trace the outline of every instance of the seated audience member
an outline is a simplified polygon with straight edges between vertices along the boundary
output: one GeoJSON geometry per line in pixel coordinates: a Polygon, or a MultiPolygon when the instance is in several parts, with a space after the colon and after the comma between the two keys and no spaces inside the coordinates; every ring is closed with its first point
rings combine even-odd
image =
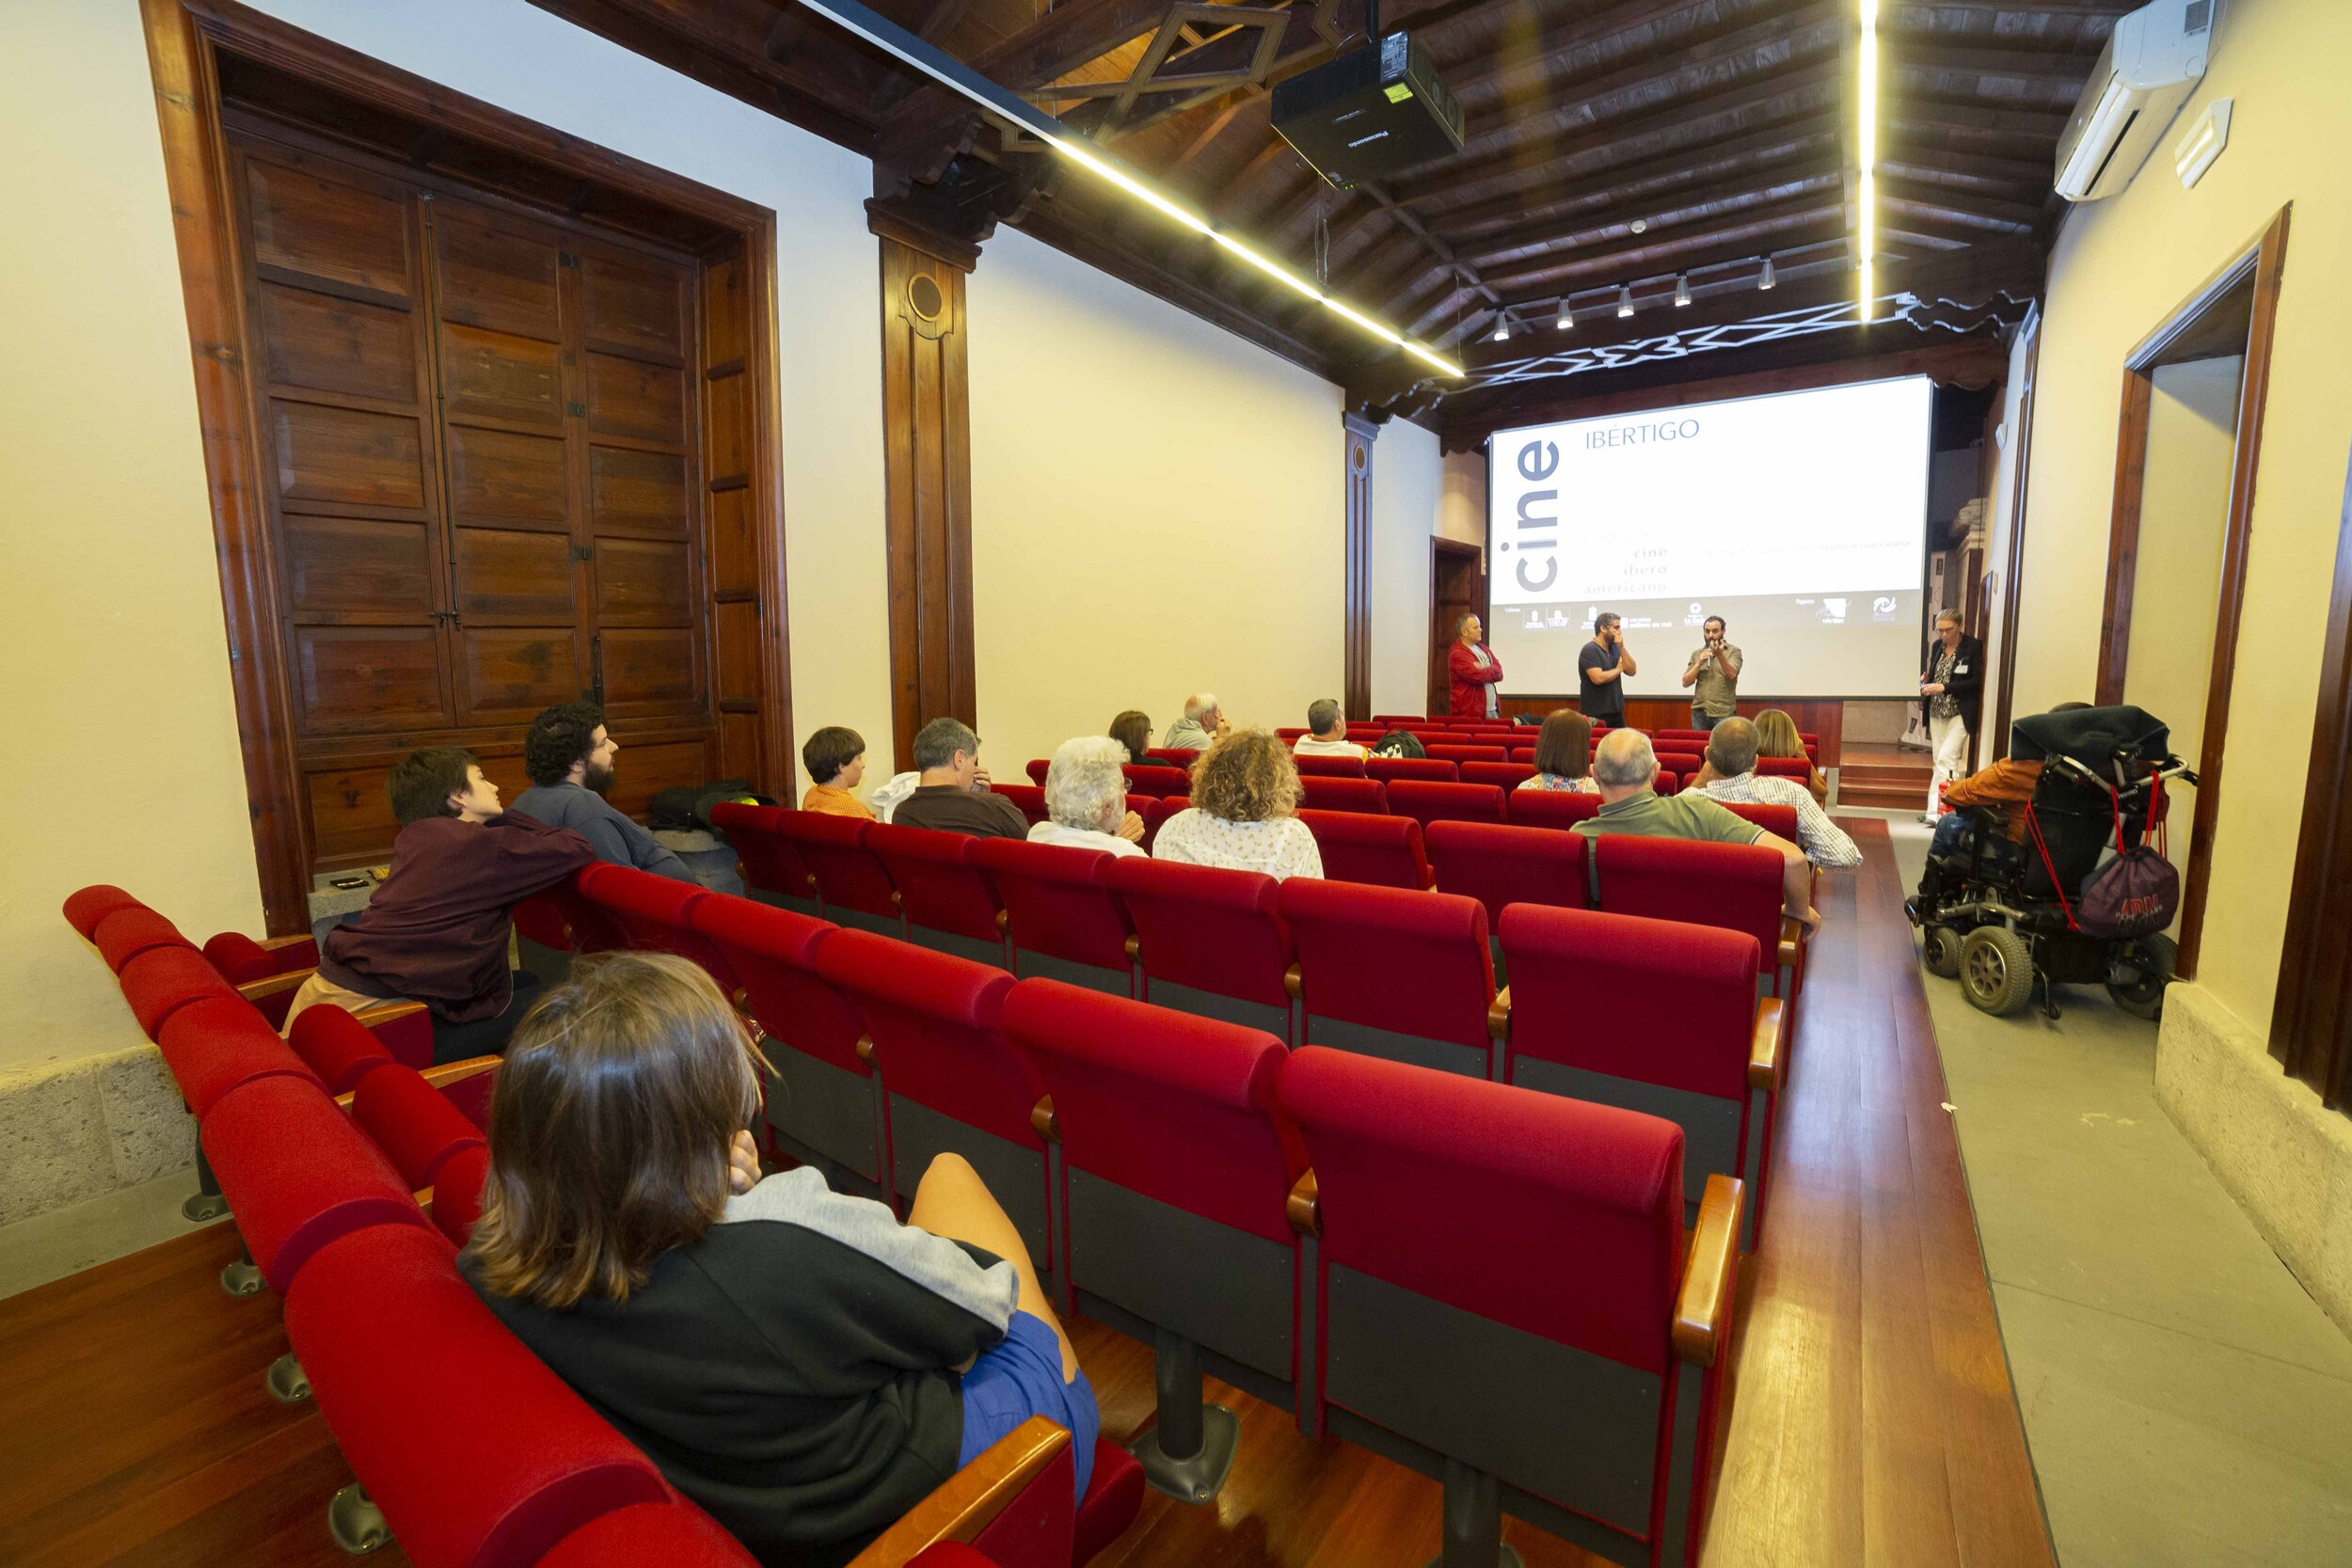
{"type": "Polygon", "coordinates": [[[1162,742],[1162,749],[1202,751],[1231,731],[1230,721],[1222,713],[1218,700],[1213,693],[1201,692],[1187,698],[1184,706],[1184,717],[1172,723],[1162,742]]]}
{"type": "Polygon", "coordinates": [[[1535,776],[1520,783],[1516,788],[1558,792],[1598,793],[1590,772],[1592,721],[1576,710],[1560,710],[1547,717],[1536,738],[1534,761],[1535,776]]]}
{"type": "MultiPolygon", "coordinates": [[[[1804,759],[1807,764],[1805,786],[1817,803],[1824,803],[1829,790],[1823,775],[1812,766],[1794,720],[1783,710],[1768,709],[1757,714],[1755,721],[1757,733],[1757,755],[1761,758],[1804,759]]],[[[1701,784],[1713,782],[1705,777],[1703,768],[1701,784]]]]}
{"type": "Polygon", "coordinates": [[[432,1020],[437,1063],[497,1053],[538,990],[537,976],[509,971],[512,905],[562,882],[597,857],[588,839],[573,830],[548,827],[522,813],[502,811],[497,786],[485,779],[469,752],[441,747],[416,752],[391,770],[387,788],[399,828],[389,871],[355,923],[336,927],[322,942],[317,971],[297,992],[287,1015],[287,1027],[307,1006],[331,1002],[357,1010],[383,1001],[406,1000],[425,1004],[432,1020]]]}
{"type": "Polygon", "coordinates": [[[524,739],[524,764],[532,783],[510,807],[548,827],[572,829],[587,839],[599,861],[630,866],[696,886],[702,885],[678,857],[606,799],[615,779],[614,759],[619,749],[594,704],[576,703],[552,705],[535,717],[524,739]]]}
{"type": "MultiPolygon", "coordinates": [[[[1950,812],[1939,822],[1931,843],[1932,853],[1947,853],[1965,841],[1976,814],[1980,813],[2012,842],[2023,843],[2028,830],[2023,806],[2031,800],[2044,764],[2041,760],[2005,757],[1978,772],[1946,785],[1942,800],[1950,812]]],[[[2068,712],[2090,707],[2087,703],[2070,702],[2056,705],[2049,712],[2068,712]]]]}
{"type": "Polygon", "coordinates": [[[1049,819],[1029,825],[1026,837],[1033,843],[1098,849],[1123,856],[1141,855],[1142,817],[1126,809],[1121,743],[1106,736],[1078,736],[1060,744],[1050,762],[1043,792],[1049,819]]]}
{"type": "Polygon", "coordinates": [[[1311,831],[1295,814],[1303,793],[1292,755],[1268,730],[1249,729],[1232,732],[1196,764],[1191,785],[1191,808],[1175,814],[1163,824],[1154,842],[1152,856],[1165,861],[1262,872],[1279,880],[1293,876],[1322,878],[1319,849],[1311,831]]]}
{"type": "Polygon", "coordinates": [[[675,956],[628,953],[588,957],[522,1021],[493,1097],[481,1217],[457,1264],[469,1283],[517,1338],[660,1465],[662,1474],[766,1563],[841,1563],[1020,1421],[1040,1414],[1072,1432],[1079,1493],[1086,1487],[1100,1420],[1094,1397],[1010,1222],[968,1163],[950,1153],[931,1161],[903,1223],[877,1201],[834,1194],[809,1165],[762,1179],[751,1132],[760,1114],[756,1048],[707,974],[675,956]]]}
{"type": "Polygon", "coordinates": [[[1801,849],[1692,791],[1660,798],[1652,788],[1659,768],[1648,736],[1636,730],[1617,730],[1605,736],[1595,750],[1592,770],[1604,803],[1594,817],[1575,824],[1570,831],[1590,835],[1621,833],[1767,846],[1782,855],[1784,863],[1784,912],[1810,927],[1820,923],[1810,902],[1812,868],[1801,849]]]}
{"type": "Polygon", "coordinates": [[[978,737],[970,728],[955,719],[943,717],[927,723],[913,741],[913,759],[920,775],[917,786],[898,804],[890,818],[895,824],[989,837],[1026,838],[1029,825],[1025,815],[1010,800],[991,791],[989,774],[978,766],[978,737]]]}
{"type": "Polygon", "coordinates": [[[1293,745],[1294,755],[1318,756],[1364,757],[1367,753],[1366,747],[1347,740],[1340,703],[1330,699],[1319,699],[1310,705],[1306,718],[1311,734],[1298,738],[1293,745]]]}
{"type": "Polygon", "coordinates": [[[1108,736],[1120,742],[1125,752],[1123,760],[1127,765],[1178,768],[1184,766],[1170,759],[1151,754],[1151,720],[1139,710],[1124,710],[1114,718],[1107,731],[1108,736]]]}
{"type": "Polygon", "coordinates": [[[1825,869],[1846,869],[1859,864],[1863,857],[1852,840],[1828,817],[1805,787],[1794,780],[1756,774],[1756,734],[1754,722],[1735,716],[1717,720],[1707,747],[1707,766],[1716,776],[1703,787],[1708,798],[1717,801],[1782,804],[1796,808],[1800,847],[1813,865],[1825,869]]]}
{"type": "Polygon", "coordinates": [[[811,782],[800,807],[804,811],[874,821],[876,814],[853,793],[864,778],[866,744],[859,733],[842,726],[825,726],[811,735],[803,749],[803,760],[811,782]]]}
{"type": "Polygon", "coordinates": [[[1424,747],[1416,736],[1406,730],[1392,730],[1381,736],[1370,751],[1371,757],[1423,759],[1426,754],[1424,747]]]}

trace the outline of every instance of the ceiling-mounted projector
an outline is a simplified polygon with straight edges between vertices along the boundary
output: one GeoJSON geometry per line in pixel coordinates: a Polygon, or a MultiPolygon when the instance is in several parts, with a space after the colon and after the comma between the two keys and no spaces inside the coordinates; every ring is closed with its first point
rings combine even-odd
{"type": "Polygon", "coordinates": [[[2206,71],[2215,0],[2155,0],[2118,19],[2061,135],[2057,153],[2055,190],[2075,203],[2118,195],[2128,184],[2206,71]]]}
{"type": "Polygon", "coordinates": [[[1326,181],[1342,189],[1460,151],[1464,139],[1464,114],[1459,103],[1440,81],[1427,51],[1401,30],[1274,86],[1271,116],[1273,127],[1326,181]]]}

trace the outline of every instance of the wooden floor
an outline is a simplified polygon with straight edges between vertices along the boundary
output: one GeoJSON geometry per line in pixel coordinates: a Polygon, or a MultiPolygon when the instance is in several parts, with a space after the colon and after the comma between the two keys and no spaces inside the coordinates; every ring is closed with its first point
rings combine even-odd
{"type": "MultiPolygon", "coordinates": [[[[2026,1568],[2053,1561],[1995,1323],[1883,823],[1851,820],[1867,862],[1854,875],[1824,879],[1824,918],[1799,1023],[1766,1242],[1745,1275],[1719,1477],[1703,1558],[1707,1568],[1969,1564],[2026,1568]]],[[[261,1386],[263,1368],[286,1348],[274,1296],[230,1301],[213,1282],[236,1240],[219,1227],[0,1303],[0,1562],[18,1568],[122,1564],[210,1568],[231,1562],[343,1565],[323,1529],[326,1499],[350,1477],[314,1409],[275,1405],[261,1386]]],[[[1242,1418],[1242,1460],[1215,1505],[1191,1509],[1150,1494],[1136,1526],[1095,1561],[1103,1568],[1419,1567],[1438,1547],[1438,1485],[1337,1440],[1309,1441],[1276,1409],[1215,1386],[1242,1418]]],[[[1150,1420],[1153,1386],[1148,1347],[1085,1322],[1074,1335],[1102,1400],[1104,1434],[1122,1439],[1150,1420]]],[[[1534,1568],[1587,1560],[1555,1539],[1513,1522],[1506,1531],[1534,1568]]]]}

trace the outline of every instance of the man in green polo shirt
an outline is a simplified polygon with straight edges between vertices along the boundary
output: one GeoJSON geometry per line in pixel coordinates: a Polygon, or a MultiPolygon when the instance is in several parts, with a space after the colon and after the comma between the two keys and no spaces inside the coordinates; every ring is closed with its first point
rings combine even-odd
{"type": "Polygon", "coordinates": [[[1595,816],[1576,824],[1572,831],[1586,834],[1624,833],[1738,844],[1757,844],[1774,849],[1784,860],[1784,913],[1809,927],[1819,927],[1819,916],[1810,904],[1812,875],[1808,861],[1798,847],[1695,792],[1661,797],[1653,789],[1659,765],[1647,736],[1637,730],[1620,729],[1605,736],[1594,750],[1590,769],[1604,802],[1595,816]]]}

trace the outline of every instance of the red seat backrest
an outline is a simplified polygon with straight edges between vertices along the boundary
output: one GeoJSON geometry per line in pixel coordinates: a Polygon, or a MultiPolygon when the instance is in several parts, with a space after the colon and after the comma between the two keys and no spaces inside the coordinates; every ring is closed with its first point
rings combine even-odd
{"type": "Polygon", "coordinates": [[[1159,832],[1168,819],[1179,813],[1190,808],[1190,798],[1184,794],[1154,798],[1147,807],[1137,808],[1135,797],[1129,797],[1129,810],[1140,810],[1145,823],[1145,834],[1139,845],[1147,856],[1152,853],[1159,832]]]}
{"type": "Polygon", "coordinates": [[[455,1271],[451,1244],[427,1227],[380,1227],[348,1236],[322,1250],[285,1301],[286,1330],[337,1444],[412,1561],[421,1568],[530,1568],[589,1519],[632,1504],[667,1502],[671,1493],[648,1460],[512,1335],[455,1271]]]}
{"type": "Polygon", "coordinates": [[[367,1227],[392,1226],[430,1228],[410,1187],[319,1084],[309,1077],[281,1075],[251,1079],[222,1097],[200,1124],[200,1142],[255,1263],[272,1288],[282,1294],[319,1250],[338,1238],[367,1227]]]}
{"type": "Polygon", "coordinates": [[[798,900],[814,901],[816,895],[807,867],[795,846],[779,831],[776,820],[781,815],[781,808],[727,801],[712,807],[711,818],[736,850],[746,883],[752,888],[798,900]]]}
{"type": "Polygon", "coordinates": [[[866,833],[876,824],[834,816],[791,811],[778,813],[778,829],[795,844],[803,861],[809,865],[825,906],[889,919],[898,918],[893,885],[881,863],[865,846],[866,833]]]}
{"type": "Polygon", "coordinates": [[[1452,743],[1426,748],[1428,757],[1451,761],[1459,764],[1476,762],[1503,762],[1508,760],[1508,749],[1502,744],[1491,745],[1452,743]]]}
{"type": "Polygon", "coordinates": [[[1582,836],[1555,830],[1497,824],[1444,821],[1430,825],[1425,839],[1439,890],[1477,899],[1486,911],[1490,932],[1497,928],[1505,906],[1521,902],[1581,909],[1587,904],[1586,854],[1582,836]]]}
{"type": "Polygon", "coordinates": [[[1005,1043],[998,1027],[1005,999],[1014,981],[1001,970],[857,930],[843,930],[826,939],[816,954],[819,974],[847,997],[865,1022],[880,1069],[889,1091],[1026,1148],[1043,1148],[1029,1117],[1042,1092],[1033,1066],[1005,1043]]]}
{"type": "Polygon", "coordinates": [[[148,908],[136,907],[120,909],[105,916],[97,927],[92,940],[111,970],[119,974],[133,958],[160,948],[178,947],[195,950],[195,944],[187,940],[171,922],[148,908]]]}
{"type": "Polygon", "coordinates": [[[1762,757],[1757,760],[1756,770],[1765,776],[1788,778],[1802,782],[1809,780],[1811,769],[1809,762],[1804,758],[1762,757]]]}
{"type": "Polygon", "coordinates": [[[1682,786],[1682,777],[1661,768],[1654,777],[1652,786],[1654,793],[1661,797],[1671,796],[1679,793],[1682,786]]]}
{"type": "Polygon", "coordinates": [[[831,923],[742,899],[718,896],[695,906],[694,925],[724,951],[741,987],[741,1005],[748,1004],[762,1031],[789,1048],[865,1078],[871,1073],[855,1048],[866,1028],[859,1013],[818,973],[816,958],[819,945],[840,932],[831,923]]]}
{"type": "Polygon", "coordinates": [[[1133,921],[1147,983],[1160,981],[1286,1008],[1290,1001],[1282,977],[1296,956],[1286,928],[1276,911],[1276,880],[1260,873],[1125,857],[1113,861],[1109,879],[1133,921]]]}
{"type": "Polygon", "coordinates": [[[260,1078],[284,1076],[313,1084],[321,1082],[315,1070],[279,1037],[259,1012],[244,999],[232,996],[200,999],[174,1011],[162,1026],[158,1043],[167,1067],[191,1113],[203,1122],[216,1104],[237,1088],[260,1078]]]}
{"type": "Polygon", "coordinates": [[[167,945],[149,948],[131,958],[117,974],[121,990],[141,1028],[151,1040],[160,1040],[160,1031],[176,1010],[194,1002],[210,999],[229,999],[249,1006],[192,945],[167,945]]]}
{"type": "Polygon", "coordinates": [[[364,1076],[378,1067],[391,1064],[395,1058],[375,1035],[341,1006],[321,1003],[308,1007],[294,1020],[287,1039],[294,1051],[316,1073],[333,1094],[352,1092],[364,1076]]]}
{"type": "Polygon", "coordinates": [[[1200,755],[1200,752],[1189,748],[1147,748],[1146,754],[1176,763],[1179,767],[1188,771],[1200,755]]]}
{"type": "Polygon", "coordinates": [[[1759,957],[1756,942],[1744,933],[1574,908],[1548,909],[1521,903],[1505,913],[1500,929],[1513,992],[1509,1058],[1533,1057],[1630,1080],[1745,1102],[1759,957]]]}
{"type": "Polygon", "coordinates": [[[1644,1115],[1340,1052],[1309,1048],[1292,1054],[1280,1086],[1279,1104],[1300,1129],[1317,1179],[1323,1263],[1359,1272],[1481,1316],[1663,1376],[1671,1359],[1670,1331],[1682,1248],[1682,1132],[1675,1124],[1644,1115]]]}
{"type": "Polygon", "coordinates": [[[110,914],[125,909],[145,909],[143,903],[123,890],[111,884],[93,884],[78,890],[63,900],[62,911],[71,926],[86,940],[93,940],[98,925],[110,914]]]}
{"type": "Polygon", "coordinates": [[[1152,1006],[1041,978],[1017,985],[1004,1010],[1005,1033],[1035,1062],[1053,1102],[1066,1163],[1146,1196],[1287,1246],[1295,1241],[1284,1204],[1305,1164],[1302,1146],[1274,1112],[1277,1086],[1287,1052],[1281,1042],[1261,1031],[1152,1006]]]}
{"type": "Polygon", "coordinates": [[[1780,854],[1765,847],[1612,833],[1592,835],[1600,909],[1608,911],[1714,927],[1746,933],[1757,941],[1760,952],[1777,955],[1782,914],[1783,861],[1780,854]]]}
{"type": "Polygon", "coordinates": [[[1431,874],[1424,851],[1421,823],[1409,817],[1304,810],[1297,814],[1314,834],[1326,879],[1337,881],[1419,890],[1431,886],[1431,874]]]}
{"type": "Polygon", "coordinates": [[[1425,826],[1440,820],[1502,822],[1507,818],[1503,789],[1492,784],[1453,784],[1401,780],[1388,785],[1388,802],[1391,815],[1411,817],[1425,826]]]}
{"type": "Polygon", "coordinates": [[[1458,778],[1454,763],[1439,758],[1382,757],[1375,756],[1366,762],[1366,777],[1385,783],[1405,780],[1451,783],[1458,778]]]}
{"type": "Polygon", "coordinates": [[[1162,767],[1130,765],[1121,765],[1127,789],[1133,793],[1161,796],[1189,794],[1190,775],[1188,771],[1162,767]]]}
{"type": "Polygon", "coordinates": [[[1654,753],[1661,769],[1678,774],[1695,774],[1704,765],[1704,751],[1667,747],[1659,749],[1654,753]]]}
{"type": "Polygon", "coordinates": [[[1509,760],[1516,764],[1533,765],[1535,754],[1535,748],[1531,745],[1524,746],[1515,745],[1509,748],[1509,760]]]}
{"type": "Polygon", "coordinates": [[[1350,778],[1365,778],[1365,759],[1361,757],[1308,754],[1294,756],[1294,763],[1302,778],[1311,776],[1350,778]]]}
{"type": "Polygon", "coordinates": [[[1030,759],[1025,766],[1025,771],[1033,785],[1041,788],[1045,784],[1050,768],[1050,759],[1030,759]]]}
{"type": "Polygon", "coordinates": [[[1341,778],[1303,775],[1301,779],[1303,807],[1313,811],[1385,815],[1387,811],[1384,786],[1378,781],[1368,778],[1341,778]]]}
{"type": "Polygon", "coordinates": [[[465,1148],[484,1143],[482,1132],[415,1069],[396,1065],[366,1075],[353,1094],[352,1116],[412,1189],[431,1187],[447,1161],[465,1148]]]}
{"type": "Polygon", "coordinates": [[[200,947],[205,958],[234,987],[314,967],[319,958],[315,940],[308,938],[269,948],[243,932],[218,932],[200,947]]]}
{"type": "Polygon", "coordinates": [[[1602,802],[1599,795],[1565,790],[1514,789],[1507,797],[1507,817],[1512,824],[1565,830],[1597,814],[1602,802]]]}
{"type": "Polygon", "coordinates": [[[1798,843],[1799,814],[1796,806],[1777,803],[1721,801],[1725,809],[1791,844],[1798,843]]]}
{"type": "Polygon", "coordinates": [[[882,863],[896,888],[911,924],[993,943],[1003,941],[996,918],[1000,907],[992,888],[972,859],[976,841],[971,835],[877,823],[867,830],[866,846],[882,863]]]}
{"type": "Polygon", "coordinates": [[[1107,969],[1125,970],[1130,966],[1124,946],[1133,930],[1107,880],[1112,855],[1105,851],[989,838],[975,846],[976,863],[989,877],[1009,916],[1009,933],[1016,948],[1107,969]]]}
{"type": "Polygon", "coordinates": [[[456,1150],[440,1167],[435,1183],[429,1218],[453,1246],[463,1248],[481,1214],[489,1160],[486,1141],[456,1150]]]}
{"type": "Polygon", "coordinates": [[[1508,791],[1536,773],[1529,762],[1466,762],[1459,765],[1460,782],[1469,784],[1490,784],[1508,791]]]}
{"type": "MultiPolygon", "coordinates": [[[[537,1568],[758,1568],[757,1560],[707,1513],[681,1496],[668,1502],[631,1505],[599,1515],[572,1532],[538,1560],[537,1568]]],[[[977,1556],[967,1561],[987,1562],[977,1556]]]]}
{"type": "Polygon", "coordinates": [[[712,976],[723,994],[733,992],[738,983],[723,954],[694,928],[691,919],[692,909],[713,895],[698,884],[689,884],[628,866],[600,863],[583,868],[577,880],[581,894],[606,912],[621,929],[631,950],[671,953],[697,964],[712,976]]]}
{"type": "Polygon", "coordinates": [[[517,931],[525,939],[550,948],[580,954],[626,949],[632,943],[613,913],[582,893],[578,875],[568,879],[514,906],[512,916],[517,931]]]}
{"type": "Polygon", "coordinates": [[[1298,951],[1310,1041],[1318,1016],[1486,1051],[1488,1044],[1488,1010],[1495,993],[1486,911],[1475,899],[1456,895],[1294,878],[1283,883],[1277,901],[1298,951]]]}
{"type": "Polygon", "coordinates": [[[1019,808],[1031,824],[1050,819],[1042,786],[1001,784],[992,784],[991,792],[1008,799],[1019,808]]]}

